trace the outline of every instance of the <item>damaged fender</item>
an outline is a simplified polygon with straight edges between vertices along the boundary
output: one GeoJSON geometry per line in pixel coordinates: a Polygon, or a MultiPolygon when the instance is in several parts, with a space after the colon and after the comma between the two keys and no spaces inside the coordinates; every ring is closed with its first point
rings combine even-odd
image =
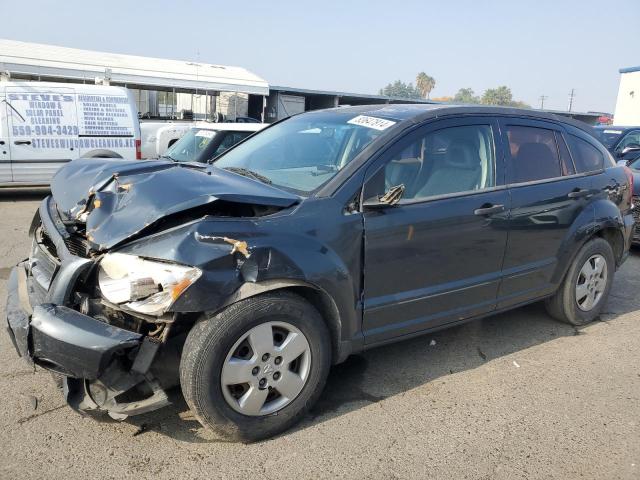
{"type": "MultiPolygon", "coordinates": [[[[313,218],[321,213],[311,209],[306,216],[301,216],[300,229],[293,231],[283,225],[289,221],[285,212],[265,217],[249,219],[222,218],[210,216],[135,240],[119,248],[118,252],[192,265],[202,270],[202,276],[171,306],[171,311],[180,313],[195,312],[215,312],[236,301],[274,289],[292,287],[304,288],[318,292],[335,312],[335,324],[331,328],[339,339],[352,340],[359,335],[360,319],[360,278],[351,272],[359,272],[361,257],[361,218],[357,216],[342,216],[342,223],[325,226],[331,232],[319,232],[313,218]],[[319,239],[333,237],[330,244],[319,239]],[[315,228],[304,228],[306,221],[315,228]]],[[[336,201],[335,208],[341,206],[336,201]]]]}

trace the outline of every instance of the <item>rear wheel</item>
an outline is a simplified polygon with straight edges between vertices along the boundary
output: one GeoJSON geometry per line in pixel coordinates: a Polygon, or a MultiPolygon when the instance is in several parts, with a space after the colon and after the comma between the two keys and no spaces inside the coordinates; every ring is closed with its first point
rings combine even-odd
{"type": "Polygon", "coordinates": [[[326,380],[330,364],[330,339],[326,326],[315,308],[299,296],[286,292],[277,292],[244,300],[195,325],[189,334],[184,347],[180,368],[181,384],[185,399],[201,423],[225,438],[244,441],[254,441],[274,435],[288,428],[301,419],[319,396],[326,380]]]}
{"type": "Polygon", "coordinates": [[[615,271],[615,262],[612,248],[608,242],[600,238],[595,238],[583,246],[574,260],[563,282],[557,292],[553,296],[546,300],[546,307],[550,315],[559,320],[577,326],[587,324],[599,316],[607,300],[615,271]]]}

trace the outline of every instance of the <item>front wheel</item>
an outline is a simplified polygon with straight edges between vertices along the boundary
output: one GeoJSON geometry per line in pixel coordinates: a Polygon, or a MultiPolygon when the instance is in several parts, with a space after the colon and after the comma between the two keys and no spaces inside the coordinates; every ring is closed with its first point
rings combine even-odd
{"type": "Polygon", "coordinates": [[[595,238],[584,245],[576,256],[567,273],[563,282],[557,292],[545,302],[547,310],[551,316],[561,321],[578,326],[587,324],[599,316],[606,303],[610,291],[615,270],[615,261],[612,249],[608,242],[600,238],[595,238]]]}
{"type": "Polygon", "coordinates": [[[272,436],[288,428],[301,419],[319,396],[326,380],[330,364],[330,340],[327,328],[317,310],[302,298],[289,292],[275,292],[244,300],[196,324],[188,335],[183,351],[180,368],[181,386],[186,401],[200,422],[224,438],[243,441],[253,441],[272,436]]]}

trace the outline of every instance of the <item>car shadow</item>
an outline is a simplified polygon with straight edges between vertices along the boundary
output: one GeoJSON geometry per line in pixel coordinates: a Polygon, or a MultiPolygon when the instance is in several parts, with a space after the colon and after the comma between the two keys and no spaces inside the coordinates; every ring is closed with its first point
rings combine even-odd
{"type": "MultiPolygon", "coordinates": [[[[290,431],[301,430],[399,394],[449,375],[477,368],[490,361],[561,337],[585,334],[584,329],[557,322],[548,316],[541,302],[515,310],[400,342],[380,347],[352,356],[343,363],[332,367],[324,390],[319,400],[303,421],[290,431]]],[[[213,433],[199,424],[177,389],[173,393],[173,404],[164,409],[127,420],[138,427],[135,434],[154,431],[181,441],[192,442],[218,442],[213,433]]],[[[617,275],[607,307],[598,321],[613,322],[621,315],[630,311],[640,309],[640,298],[630,293],[640,288],[640,278],[617,275]]],[[[633,253],[630,259],[631,271],[640,267],[640,251],[633,253]]]]}
{"type": "Polygon", "coordinates": [[[49,195],[50,191],[48,188],[42,187],[36,187],[4,188],[0,188],[0,202],[32,201],[40,200],[49,195]]]}

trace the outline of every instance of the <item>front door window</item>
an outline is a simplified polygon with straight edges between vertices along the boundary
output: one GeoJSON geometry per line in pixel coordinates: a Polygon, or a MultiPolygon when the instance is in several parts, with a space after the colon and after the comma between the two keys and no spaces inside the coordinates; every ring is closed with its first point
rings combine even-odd
{"type": "Polygon", "coordinates": [[[385,168],[385,189],[402,184],[405,188],[403,199],[408,200],[426,199],[430,197],[480,190],[495,186],[495,151],[491,125],[470,125],[446,128],[427,133],[417,138],[390,159],[385,168]]]}

